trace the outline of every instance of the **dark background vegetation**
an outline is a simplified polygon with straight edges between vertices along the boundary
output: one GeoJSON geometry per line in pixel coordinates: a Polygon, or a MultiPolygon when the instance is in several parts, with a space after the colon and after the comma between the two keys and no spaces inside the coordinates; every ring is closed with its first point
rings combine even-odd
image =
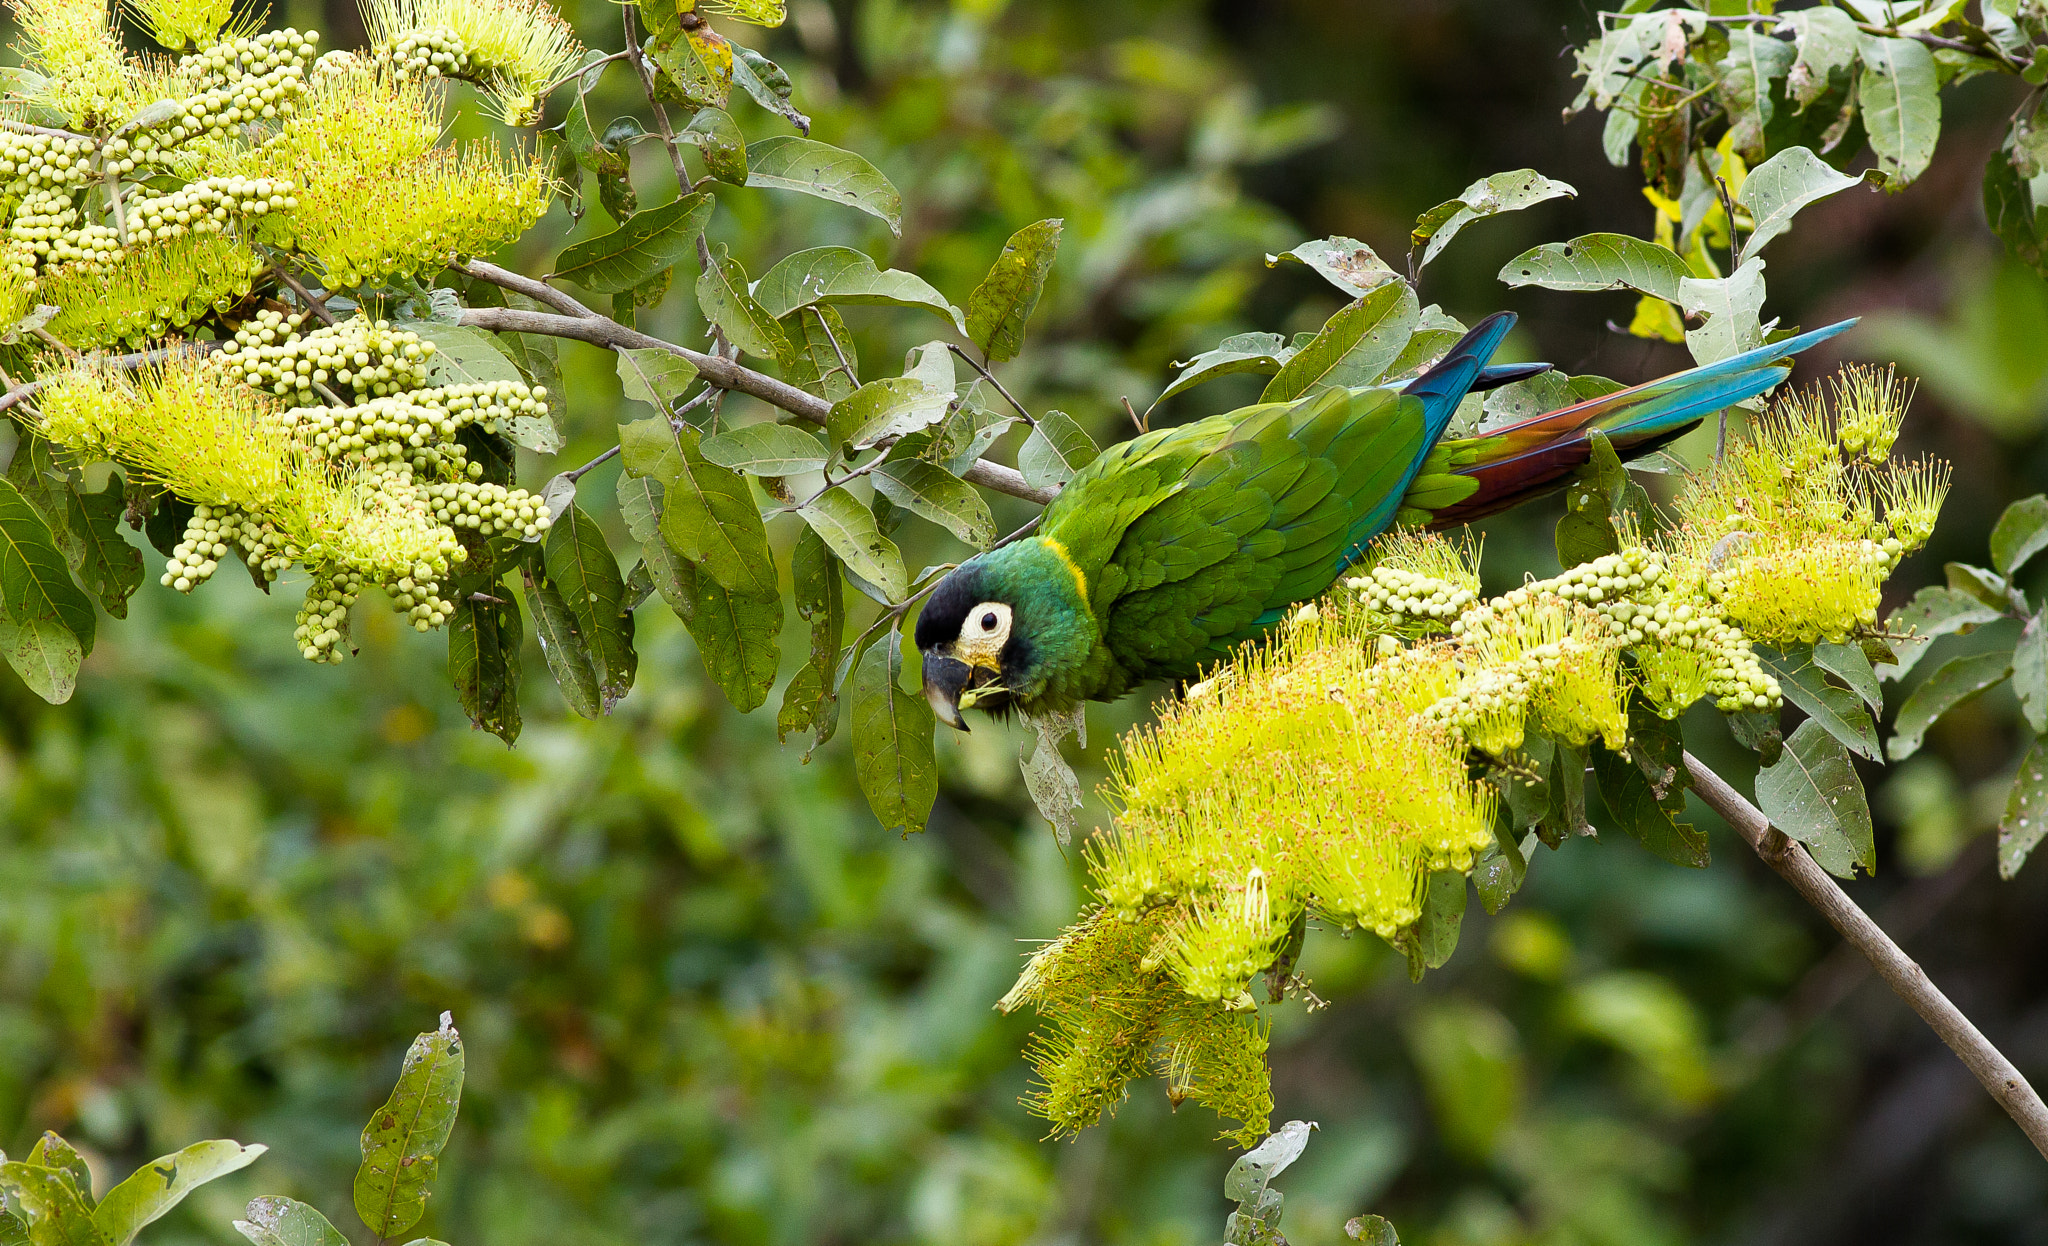
{"type": "MultiPolygon", "coordinates": [[[[358,611],[359,658],[338,669],[304,664],[288,645],[295,590],[269,599],[227,574],[188,602],[150,584],[100,642],[73,703],[51,709],[0,673],[0,1145],[18,1157],[42,1128],[62,1129],[113,1173],[202,1136],[270,1144],[256,1168],[200,1192],[150,1239],[231,1240],[228,1221],[250,1193],[296,1193],[342,1219],[357,1134],[412,1035],[451,1008],[469,1041],[470,1091],[424,1231],[462,1246],[567,1243],[1157,1244],[1216,1241],[1223,1215],[1217,1122],[1145,1083],[1110,1125],[1056,1144],[1021,1110],[1023,1019],[992,1012],[1027,947],[1074,915],[1082,873],[1029,808],[1003,728],[940,741],[945,787],[927,833],[885,837],[855,790],[843,739],[808,759],[707,684],[675,619],[643,611],[641,686],[604,722],[569,718],[530,651],[525,734],[514,752],[469,727],[445,685],[442,649],[372,606],[358,611]]],[[[1467,319],[1504,305],[1525,313],[1515,351],[1633,382],[1684,365],[1682,351],[1614,334],[1629,300],[1505,292],[1491,274],[1523,247],[1596,229],[1648,232],[1637,179],[1601,158],[1597,117],[1559,124],[1591,7],[1559,0],[956,0],[797,0],[783,30],[734,30],[791,68],[821,137],[875,158],[906,196],[905,238],[834,208],[725,189],[715,230],[758,274],[776,254],[832,240],[857,244],[962,300],[1012,229],[1045,215],[1067,218],[1065,245],[1014,385],[1115,440],[1179,360],[1238,330],[1312,328],[1338,304],[1304,269],[1267,270],[1261,256],[1309,237],[1348,233],[1397,256],[1412,217],[1485,173],[1528,165],[1578,186],[1579,198],[1475,226],[1427,276],[1423,293],[1467,319]]],[[[1617,838],[1539,854],[1527,888],[1498,920],[1472,911],[1457,958],[1418,987],[1376,940],[1312,934],[1306,968],[1328,1008],[1275,1012],[1277,1114],[1323,1125],[1283,1188],[1290,1239],[1323,1246],[1366,1209],[1433,1246],[2048,1242],[2048,1169],[1940,1044],[1704,809],[1713,831],[1714,867],[1684,872],[1617,838]]],[[[1898,597],[1981,549],[2001,506],[2048,483],[2048,290],[2002,262],[1977,205],[1977,176],[2021,88],[1983,78],[1952,95],[1936,168],[1903,196],[1850,193],[1812,211],[1770,252],[1772,313],[1790,324],[1869,316],[1844,350],[1899,361],[1923,380],[1906,441],[1954,460],[1958,485],[1933,547],[1902,570],[1898,597]]],[[[1987,841],[2024,734],[2005,689],[1942,722],[1927,753],[1871,779],[1883,872],[1850,889],[2036,1080],[2048,1075],[2048,866],[1999,882],[1987,841]]],[[[606,444],[625,412],[605,357],[567,347],[571,464],[606,444]]],[[[1549,511],[1531,507],[1490,525],[1488,572],[1502,583],[1550,571],[1549,511]]],[[[908,314],[851,309],[862,352],[886,361],[924,336],[908,314]]],[[[274,17],[351,41],[355,17],[296,0],[274,17]]],[[[1136,703],[1092,714],[1090,786],[1106,746],[1145,711],[1136,703]]],[[[570,13],[593,46],[618,47],[614,5],[583,0],[570,13]]],[[[559,214],[511,262],[542,272],[570,221],[559,214]]],[[[1175,401],[1165,418],[1202,415],[1243,396],[1216,385],[1175,401]]],[[[678,342],[700,333],[676,299],[643,317],[678,342]]],[[[931,532],[909,537],[912,566],[959,556],[931,532]]],[[[623,74],[593,97],[601,112],[631,109],[623,74]]],[[[658,162],[644,162],[642,196],[666,199],[658,162]]],[[[738,116],[752,136],[776,127],[750,106],[738,116]]]]}

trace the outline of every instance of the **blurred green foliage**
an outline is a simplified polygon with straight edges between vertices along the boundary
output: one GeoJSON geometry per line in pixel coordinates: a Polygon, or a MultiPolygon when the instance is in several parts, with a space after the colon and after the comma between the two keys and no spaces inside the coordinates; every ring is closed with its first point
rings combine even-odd
{"type": "MultiPolygon", "coordinates": [[[[84,1145],[99,1181],[202,1136],[269,1144],[256,1167],[201,1189],[148,1239],[221,1242],[249,1194],[282,1192],[343,1209],[359,1131],[411,1036],[451,1009],[470,1047],[466,1102],[421,1232],[466,1246],[546,1242],[1203,1243],[1219,1236],[1225,1154],[1201,1109],[1174,1114],[1152,1087],[1075,1144],[1044,1144],[1020,1107],[1022,1025],[991,1011],[1028,945],[1072,917],[1080,876],[1030,810],[1004,730],[946,741],[933,828],[909,839],[882,835],[855,787],[843,739],[804,761],[706,684],[679,624],[650,611],[637,693],[601,722],[574,719],[535,678],[517,752],[470,728],[446,687],[441,649],[364,610],[359,664],[311,668],[286,647],[292,604],[226,578],[193,601],[148,588],[94,653],[72,704],[52,709],[0,674],[0,1147],[17,1156],[47,1127],[84,1145]]],[[[1179,360],[1243,328],[1312,328],[1337,305],[1307,274],[1262,268],[1259,253],[1335,232],[1399,250],[1407,219],[1487,171],[1532,163],[1581,187],[1581,197],[1490,226],[1431,272],[1452,312],[1527,311],[1523,353],[1635,380],[1679,360],[1601,329],[1585,301],[1499,290],[1492,272],[1530,243],[1601,227],[1646,232],[1649,209],[1601,157],[1597,124],[1556,125],[1572,90],[1559,51],[1591,26],[1573,3],[1263,3],[806,0],[763,46],[791,71],[820,138],[869,154],[905,194],[905,238],[823,204],[722,193],[764,261],[799,245],[854,244],[962,299],[1017,226],[1064,216],[1064,249],[1012,382],[1033,404],[1075,411],[1104,442],[1124,435],[1119,395],[1144,406],[1179,360]]],[[[1419,988],[1376,941],[1312,939],[1303,969],[1329,1008],[1281,1012],[1273,1041],[1279,1114],[1322,1122],[1284,1188],[1287,1236],[1301,1246],[1340,1242],[1347,1217],[1381,1211],[1410,1243],[2016,1242],[2048,1239],[2048,1183],[2025,1144],[1918,1022],[1835,951],[1832,935],[1715,826],[1713,869],[1683,872],[1623,843],[1576,841],[1537,859],[1515,910],[1492,921],[1472,909],[1461,954],[1419,988]]],[[[1937,170],[1894,202],[1827,208],[1826,244],[1773,261],[1773,292],[1805,323],[1884,304],[1901,309],[1882,342],[1927,379],[1908,438],[1958,461],[1962,487],[1936,542],[1897,584],[1937,581],[1942,557],[1978,558],[2001,505],[2048,480],[2034,324],[2043,295],[2000,268],[1966,183],[1946,188],[1937,170]]],[[[2030,1073],[2048,1066],[2042,869],[1998,885],[1983,846],[2028,732],[2002,689],[1947,718],[1879,791],[1885,878],[1855,891],[2030,1073]]],[[[623,410],[610,358],[565,347],[570,463],[612,443],[623,410]]],[[[1523,511],[1490,524],[1490,566],[1548,572],[1549,515],[1523,511]]],[[[1976,82],[1949,111],[1957,142],[1993,142],[2012,101],[1976,82]]],[[[860,351],[887,360],[921,340],[902,316],[851,309],[860,351]]],[[[701,339],[685,297],[641,315],[670,341],[701,339]]],[[[570,13],[591,43],[609,46],[614,7],[583,0],[570,13]]],[[[278,17],[344,34],[353,15],[293,0],[278,17]]],[[[1104,746],[1143,706],[1096,713],[1089,789],[1104,746]]],[[[1170,404],[1175,419],[1234,404],[1222,388],[1170,404]]],[[[592,103],[629,112],[629,85],[614,78],[592,103]]],[[[949,548],[929,532],[907,551],[914,567],[949,548]]],[[[578,237],[607,229],[594,198],[578,237]]]]}

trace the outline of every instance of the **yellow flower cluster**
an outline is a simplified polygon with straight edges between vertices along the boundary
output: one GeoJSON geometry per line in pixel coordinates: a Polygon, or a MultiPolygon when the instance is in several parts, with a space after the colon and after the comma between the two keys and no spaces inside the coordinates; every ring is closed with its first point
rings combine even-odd
{"type": "Polygon", "coordinates": [[[122,342],[143,342],[186,327],[204,316],[230,308],[247,294],[267,266],[243,242],[229,234],[205,232],[163,238],[128,248],[117,262],[71,264],[54,269],[36,281],[35,300],[60,308],[48,327],[52,334],[75,347],[90,349],[122,342]]]}
{"type": "MultiPolygon", "coordinates": [[[[1632,697],[1673,719],[1704,696],[1726,712],[1778,707],[1781,690],[1756,660],[1752,639],[1782,645],[1843,638],[1873,622],[1877,591],[1899,558],[1926,541],[1948,482],[1945,467],[1891,462],[1906,395],[1888,375],[1850,370],[1826,392],[1783,399],[1723,461],[1689,480],[1676,502],[1676,526],[1649,541],[1621,520],[1618,551],[1481,603],[1475,546],[1409,529],[1376,540],[1360,569],[1265,643],[1248,647],[1126,739],[1108,791],[1118,817],[1086,850],[1099,906],[1034,957],[1004,1007],[1032,1002],[1048,1023],[1029,1053],[1043,1084],[1031,1104],[1063,1133],[1091,1123],[1121,1100],[1128,1082],[1156,1064],[1167,1015],[1228,1019],[1257,1011],[1248,988],[1309,916],[1399,940],[1419,921],[1431,872],[1466,871],[1495,837],[1496,788],[1467,766],[1475,751],[1506,761],[1532,731],[1574,745],[1626,749],[1632,697]]],[[[1263,1080],[1247,1086],[1244,1044],[1184,1047],[1169,1073],[1183,1084],[1229,1086],[1208,1101],[1236,1105],[1253,1136],[1264,1127],[1263,1080]]]]}
{"type": "Polygon", "coordinates": [[[113,23],[108,0],[9,0],[8,6],[23,40],[19,50],[48,76],[40,98],[75,122],[102,119],[117,113],[124,96],[125,55],[113,23]]]}
{"type": "Polygon", "coordinates": [[[539,0],[365,0],[362,13],[373,44],[372,55],[388,64],[402,77],[422,79],[443,76],[477,79],[491,94],[501,119],[517,127],[539,122],[540,91],[572,68],[582,50],[567,23],[539,0]]]}

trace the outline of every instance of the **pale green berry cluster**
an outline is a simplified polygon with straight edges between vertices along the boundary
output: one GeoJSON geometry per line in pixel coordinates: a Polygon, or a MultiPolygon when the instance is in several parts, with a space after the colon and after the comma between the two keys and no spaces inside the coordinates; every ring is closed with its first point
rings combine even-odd
{"type": "Polygon", "coordinates": [[[0,131],[0,185],[5,185],[11,198],[38,188],[78,187],[95,178],[92,143],[82,138],[59,138],[47,135],[0,131]]]}
{"type": "Polygon", "coordinates": [[[551,518],[540,498],[522,489],[510,488],[487,482],[456,481],[424,485],[436,521],[458,528],[466,528],[486,538],[501,536],[529,540],[536,539],[551,526],[551,518]]]}
{"type": "Polygon", "coordinates": [[[194,95],[181,101],[180,114],[160,131],[174,145],[196,134],[217,132],[247,123],[288,117],[303,94],[307,70],[316,52],[317,32],[299,32],[289,28],[227,41],[183,58],[179,64],[180,76],[194,84],[194,95]]]}
{"type": "Polygon", "coordinates": [[[1466,586],[1382,563],[1363,575],[1347,578],[1344,584],[1358,593],[1360,604],[1375,612],[1417,621],[1441,623],[1455,619],[1477,600],[1477,593],[1466,586]]]}
{"type": "Polygon", "coordinates": [[[400,38],[387,50],[379,49],[400,77],[467,77],[472,73],[473,63],[467,44],[457,35],[444,27],[411,31],[400,38]]]}
{"type": "Polygon", "coordinates": [[[328,577],[316,577],[308,588],[304,603],[298,613],[294,636],[306,660],[331,664],[340,662],[345,655],[340,646],[346,636],[348,611],[360,593],[363,579],[358,572],[339,571],[328,577]]]}
{"type": "Polygon", "coordinates": [[[125,203],[131,238],[137,242],[179,237],[189,233],[222,233],[233,219],[296,208],[295,186],[287,180],[235,176],[204,179],[167,193],[143,193],[125,203]]]}
{"type": "Polygon", "coordinates": [[[222,351],[248,384],[281,397],[312,403],[320,401],[316,384],[353,392],[357,398],[390,396],[418,389],[427,382],[428,362],[437,347],[413,331],[393,329],[389,321],[360,317],[300,334],[305,315],[264,311],[241,327],[222,351]]]}
{"type": "Polygon", "coordinates": [[[159,582],[180,592],[188,593],[212,576],[230,551],[228,539],[240,525],[208,505],[198,505],[189,520],[180,541],[173,551],[159,582]]]}

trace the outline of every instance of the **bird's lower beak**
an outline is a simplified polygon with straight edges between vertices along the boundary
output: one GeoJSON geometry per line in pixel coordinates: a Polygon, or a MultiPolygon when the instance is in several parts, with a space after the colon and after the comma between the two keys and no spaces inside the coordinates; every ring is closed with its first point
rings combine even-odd
{"type": "Polygon", "coordinates": [[[923,687],[926,698],[938,720],[963,732],[970,730],[961,715],[958,702],[974,671],[966,662],[942,653],[927,651],[923,657],[923,687]]]}

